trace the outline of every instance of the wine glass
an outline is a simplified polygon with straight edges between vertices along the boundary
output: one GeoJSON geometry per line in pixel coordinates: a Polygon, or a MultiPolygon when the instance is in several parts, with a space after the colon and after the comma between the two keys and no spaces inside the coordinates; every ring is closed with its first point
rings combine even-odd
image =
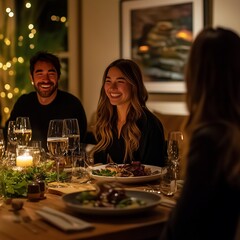
{"type": "Polygon", "coordinates": [[[32,131],[30,121],[28,117],[17,117],[16,120],[15,132],[17,141],[17,144],[20,146],[27,146],[31,140],[32,136],[32,131]]]}
{"type": "Polygon", "coordinates": [[[15,131],[16,125],[16,121],[11,120],[11,121],[8,122],[7,129],[7,142],[6,144],[8,164],[11,166],[13,166],[17,163],[15,163],[16,159],[16,153],[17,139],[15,131]]]}
{"type": "Polygon", "coordinates": [[[11,145],[16,146],[17,144],[17,139],[15,131],[16,125],[16,121],[10,121],[8,122],[7,137],[8,141],[11,145]]]}
{"type": "Polygon", "coordinates": [[[172,162],[174,178],[175,182],[175,187],[177,187],[176,180],[177,182],[179,171],[179,162],[182,156],[183,146],[183,133],[180,131],[171,131],[170,133],[169,131],[168,140],[167,149],[168,159],[171,164],[172,162]]]}
{"type": "Polygon", "coordinates": [[[0,163],[4,155],[5,151],[5,144],[3,132],[3,129],[0,129],[0,163]]]}
{"type": "Polygon", "coordinates": [[[76,163],[75,165],[74,156],[74,152],[80,145],[80,133],[78,121],[76,118],[67,119],[64,119],[64,121],[66,129],[65,135],[68,139],[68,149],[71,153],[71,158],[72,172],[73,176],[75,172],[76,163]]]}
{"type": "Polygon", "coordinates": [[[55,159],[56,163],[57,171],[57,187],[60,187],[59,182],[59,166],[61,157],[65,154],[68,148],[68,139],[66,136],[66,130],[64,120],[60,119],[53,119],[55,120],[50,120],[48,129],[47,138],[47,146],[50,153],[55,159]]]}

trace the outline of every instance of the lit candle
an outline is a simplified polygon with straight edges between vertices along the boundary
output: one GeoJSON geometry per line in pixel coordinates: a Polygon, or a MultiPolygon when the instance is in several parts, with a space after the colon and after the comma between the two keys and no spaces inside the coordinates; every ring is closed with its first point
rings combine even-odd
{"type": "Polygon", "coordinates": [[[33,165],[33,157],[29,155],[19,155],[21,156],[17,156],[16,161],[16,166],[21,167],[28,167],[33,165]]]}

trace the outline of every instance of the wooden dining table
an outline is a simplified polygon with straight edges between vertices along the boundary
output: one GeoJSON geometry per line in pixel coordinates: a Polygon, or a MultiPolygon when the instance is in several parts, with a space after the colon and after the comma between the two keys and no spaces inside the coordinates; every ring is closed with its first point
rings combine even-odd
{"type": "MultiPolygon", "coordinates": [[[[0,207],[0,240],[41,240],[45,239],[52,240],[74,240],[78,239],[85,240],[128,240],[132,239],[139,240],[143,239],[148,240],[156,239],[168,218],[172,208],[164,206],[160,204],[152,210],[138,214],[118,216],[101,216],[90,214],[83,214],[67,208],[62,199],[62,195],[66,194],[67,192],[55,190],[50,188],[45,195],[45,199],[33,202],[26,199],[21,199],[24,204],[22,209],[16,212],[12,208],[12,204],[5,204],[0,207]],[[35,212],[45,206],[52,208],[79,218],[92,224],[93,228],[77,231],[66,232],[60,229],[41,218],[41,217],[35,212]],[[29,217],[31,221],[22,222],[16,221],[16,214],[29,217]]],[[[126,186],[127,189],[138,190],[142,190],[147,186],[141,185],[132,185],[130,186],[126,186]]],[[[84,185],[80,184],[81,189],[84,189],[84,185]]],[[[13,199],[13,201],[19,201],[19,199],[13,199]]],[[[90,185],[85,185],[89,187],[90,185]]]]}

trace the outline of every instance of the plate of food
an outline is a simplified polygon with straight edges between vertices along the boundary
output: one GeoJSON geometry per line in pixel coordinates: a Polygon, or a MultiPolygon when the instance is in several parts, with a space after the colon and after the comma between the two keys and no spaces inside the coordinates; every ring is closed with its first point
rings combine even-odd
{"type": "Polygon", "coordinates": [[[121,188],[112,188],[106,191],[93,191],[77,192],[64,195],[62,199],[66,207],[73,211],[78,212],[85,214],[102,215],[117,215],[115,216],[135,214],[145,212],[153,209],[160,203],[161,197],[156,194],[148,192],[133,190],[125,190],[121,188]]]}
{"type": "Polygon", "coordinates": [[[138,162],[134,162],[130,164],[112,164],[101,165],[93,167],[91,173],[91,177],[96,180],[105,181],[117,181],[123,183],[138,183],[147,182],[160,179],[160,177],[164,172],[163,168],[157,166],[145,165],[138,162]]]}

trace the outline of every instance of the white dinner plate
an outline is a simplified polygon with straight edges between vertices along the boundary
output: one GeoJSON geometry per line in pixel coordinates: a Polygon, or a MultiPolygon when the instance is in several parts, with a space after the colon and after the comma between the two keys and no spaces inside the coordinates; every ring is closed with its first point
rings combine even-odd
{"type": "MultiPolygon", "coordinates": [[[[96,180],[105,181],[117,181],[123,183],[138,183],[147,182],[160,179],[161,174],[163,174],[163,169],[160,167],[148,165],[143,165],[146,167],[151,169],[152,175],[144,176],[123,177],[109,176],[102,176],[96,175],[91,173],[91,177],[96,180]]],[[[106,169],[106,165],[101,165],[99,166],[93,167],[92,171],[93,170],[97,170],[106,169]]]]}
{"type": "Polygon", "coordinates": [[[80,204],[76,197],[79,193],[79,192],[72,193],[64,195],[62,198],[63,202],[64,202],[66,207],[77,212],[84,213],[84,214],[103,215],[124,215],[135,214],[145,212],[154,208],[160,203],[161,197],[158,195],[153,193],[134,190],[125,190],[127,196],[135,198],[143,201],[147,204],[138,207],[130,208],[118,208],[100,207],[88,206],[80,204]]]}

